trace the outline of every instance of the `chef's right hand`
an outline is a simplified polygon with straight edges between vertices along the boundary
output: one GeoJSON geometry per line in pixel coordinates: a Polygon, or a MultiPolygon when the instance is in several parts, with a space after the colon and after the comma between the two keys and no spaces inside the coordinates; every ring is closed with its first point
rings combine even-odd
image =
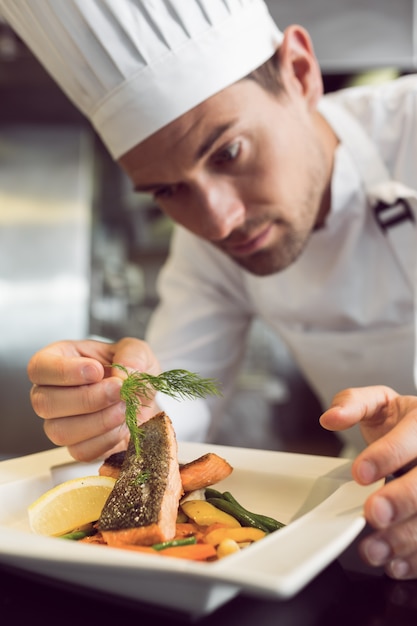
{"type": "MultiPolygon", "coordinates": [[[[107,456],[115,452],[126,448],[129,437],[129,433],[125,423],[125,406],[120,397],[120,389],[125,375],[120,369],[108,367],[113,363],[121,364],[129,370],[141,371],[156,375],[161,372],[159,363],[146,342],[132,338],[126,338],[114,343],[109,343],[92,340],[54,342],[39,351],[28,362],[28,376],[33,385],[31,391],[31,400],[34,411],[44,420],[44,429],[47,436],[54,444],[67,447],[74,459],[81,461],[89,461],[107,456]]],[[[144,422],[155,414],[156,410],[154,403],[147,400],[146,405],[141,408],[140,421],[144,422]]]]}
{"type": "Polygon", "coordinates": [[[387,575],[393,578],[405,580],[417,579],[417,396],[403,396],[385,385],[346,389],[335,395],[331,406],[320,418],[321,425],[332,431],[344,430],[359,423],[364,440],[369,444],[356,458],[352,465],[352,477],[361,485],[370,485],[388,477],[396,476],[395,480],[387,480],[368,497],[364,505],[364,514],[367,521],[375,530],[364,538],[360,545],[360,552],[365,562],[372,566],[385,568],[387,575]]]}

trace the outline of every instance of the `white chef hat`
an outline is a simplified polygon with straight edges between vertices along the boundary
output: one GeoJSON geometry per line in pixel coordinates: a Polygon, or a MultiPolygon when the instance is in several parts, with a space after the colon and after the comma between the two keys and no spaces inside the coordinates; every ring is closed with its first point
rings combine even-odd
{"type": "Polygon", "coordinates": [[[0,0],[0,12],[76,106],[86,115],[115,159],[158,130],[216,93],[245,76],[271,57],[282,40],[282,34],[273,21],[263,0],[0,0]]]}

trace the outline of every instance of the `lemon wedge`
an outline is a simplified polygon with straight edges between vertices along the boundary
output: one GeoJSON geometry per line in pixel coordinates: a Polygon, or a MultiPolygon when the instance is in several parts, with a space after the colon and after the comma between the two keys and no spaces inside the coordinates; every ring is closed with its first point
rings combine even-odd
{"type": "Polygon", "coordinates": [[[99,518],[104,505],[115,483],[115,479],[107,476],[95,475],[72,479],[64,482],[49,490],[42,495],[28,507],[29,524],[32,531],[37,534],[49,536],[58,536],[95,521],[99,518]]]}

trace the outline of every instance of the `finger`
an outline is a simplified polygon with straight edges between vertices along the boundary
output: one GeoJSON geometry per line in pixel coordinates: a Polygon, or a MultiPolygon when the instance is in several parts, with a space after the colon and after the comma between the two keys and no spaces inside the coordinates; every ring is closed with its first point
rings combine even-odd
{"type": "Polygon", "coordinates": [[[382,436],[367,447],[355,460],[352,466],[352,473],[355,480],[361,484],[366,485],[395,473],[408,464],[412,463],[416,459],[417,417],[417,413],[413,412],[405,418],[397,423],[388,433],[382,436]]]}
{"type": "Polygon", "coordinates": [[[400,558],[402,557],[395,558],[388,562],[385,567],[385,571],[388,576],[395,579],[400,580],[412,580],[417,578],[417,551],[406,558],[400,558]]]}
{"type": "Polygon", "coordinates": [[[95,358],[86,356],[82,356],[75,351],[71,350],[69,354],[64,354],[64,348],[55,347],[42,350],[33,355],[28,364],[27,369],[29,380],[34,384],[50,385],[71,386],[82,385],[96,382],[103,378],[104,372],[103,364],[95,358]]]}
{"type": "MultiPolygon", "coordinates": [[[[96,412],[85,415],[76,415],[46,420],[44,424],[44,430],[49,439],[56,445],[70,447],[92,439],[102,437],[116,428],[123,428],[127,433],[125,410],[125,402],[120,402],[96,412]]],[[[155,405],[151,404],[141,411],[138,421],[140,424],[148,420],[155,415],[155,405]]]]}
{"type": "Polygon", "coordinates": [[[145,371],[154,374],[160,374],[160,366],[147,343],[141,340],[133,338],[125,338],[114,344],[92,340],[56,342],[37,352],[29,361],[27,370],[30,381],[35,384],[41,385],[74,386],[96,382],[109,375],[123,378],[122,371],[110,368],[112,363],[118,363],[134,370],[145,371]]]}
{"type": "MultiPolygon", "coordinates": [[[[55,437],[60,441],[62,445],[67,445],[69,451],[75,460],[88,462],[100,458],[104,458],[116,452],[127,449],[130,433],[125,421],[125,407],[123,403],[96,415],[56,419],[45,422],[45,430],[50,438],[55,437]]],[[[152,403],[141,411],[141,422],[148,420],[155,414],[155,407],[152,403]]]]}
{"type": "Polygon", "coordinates": [[[369,386],[371,387],[353,388],[345,389],[334,396],[331,407],[322,414],[320,418],[321,425],[328,430],[338,431],[345,430],[362,421],[370,419],[377,420],[384,418],[384,412],[386,408],[398,395],[393,389],[385,386],[369,386]]]}
{"type": "Polygon", "coordinates": [[[73,446],[78,444],[84,440],[88,440],[105,435],[109,432],[116,428],[120,428],[125,426],[125,408],[124,403],[120,402],[119,403],[88,415],[76,415],[68,417],[59,418],[55,418],[45,421],[44,426],[45,433],[54,444],[61,446],[73,446]]]}
{"type": "Polygon", "coordinates": [[[394,524],[405,521],[412,518],[415,514],[417,510],[417,467],[395,480],[392,480],[367,499],[364,509],[365,516],[369,524],[378,529],[384,529],[394,524]]]}
{"type": "Polygon", "coordinates": [[[120,390],[122,383],[120,379],[116,377],[104,379],[98,383],[76,387],[60,387],[40,386],[34,385],[30,392],[31,403],[36,414],[44,419],[58,418],[95,413],[108,407],[120,402],[120,390]]]}
{"type": "Polygon", "coordinates": [[[392,577],[417,577],[417,566],[417,517],[415,516],[411,519],[391,527],[384,531],[379,531],[368,536],[361,542],[359,549],[361,556],[365,562],[372,566],[383,567],[392,577]],[[405,565],[401,566],[401,562],[405,565]]]}
{"type": "Polygon", "coordinates": [[[69,446],[68,451],[75,460],[82,462],[88,462],[107,457],[116,452],[122,451],[127,449],[129,436],[127,428],[123,427],[117,427],[101,436],[80,442],[80,443],[69,446]]]}

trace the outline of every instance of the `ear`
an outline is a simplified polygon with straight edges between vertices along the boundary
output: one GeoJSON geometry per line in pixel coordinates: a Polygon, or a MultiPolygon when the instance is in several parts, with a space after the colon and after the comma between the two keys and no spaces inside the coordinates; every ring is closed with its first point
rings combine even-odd
{"type": "Polygon", "coordinates": [[[313,49],[313,45],[310,37],[307,31],[302,27],[298,25],[291,25],[284,32],[284,38],[279,48],[281,76],[285,87],[289,92],[293,89],[295,89],[302,93],[307,100],[310,106],[315,106],[320,98],[323,94],[323,83],[321,71],[313,49]]]}

